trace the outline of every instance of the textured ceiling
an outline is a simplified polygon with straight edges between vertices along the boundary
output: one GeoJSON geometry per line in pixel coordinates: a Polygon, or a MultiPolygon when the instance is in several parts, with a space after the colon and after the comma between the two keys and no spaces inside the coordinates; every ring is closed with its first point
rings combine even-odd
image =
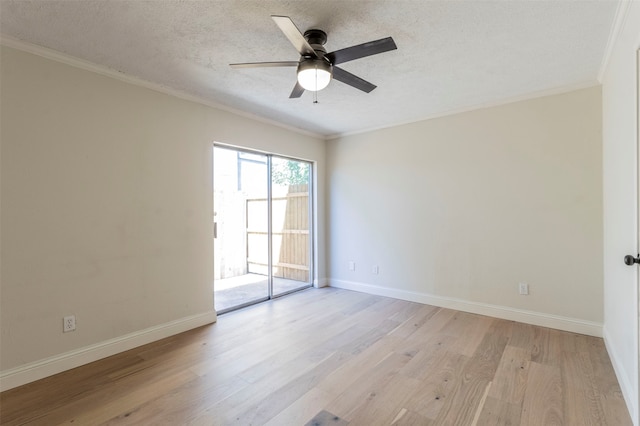
{"type": "Polygon", "coordinates": [[[46,47],[156,84],[324,136],[348,133],[393,125],[545,91],[596,83],[616,11],[618,1],[416,1],[388,0],[294,1],[244,0],[222,1],[114,0],[54,1],[0,0],[0,34],[46,47]],[[369,95],[335,80],[318,95],[319,104],[313,104],[313,93],[307,92],[299,99],[288,99],[295,82],[295,68],[231,69],[228,63],[298,59],[297,53],[269,16],[275,14],[290,16],[301,31],[316,27],[328,33],[327,52],[392,35],[399,49],[343,64],[343,68],[379,86],[369,95]]]}

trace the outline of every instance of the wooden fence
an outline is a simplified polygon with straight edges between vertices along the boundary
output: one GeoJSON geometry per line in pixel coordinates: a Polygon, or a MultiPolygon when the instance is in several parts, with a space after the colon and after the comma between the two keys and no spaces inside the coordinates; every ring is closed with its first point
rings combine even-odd
{"type": "MultiPolygon", "coordinates": [[[[296,280],[305,282],[309,282],[309,273],[310,245],[309,200],[308,185],[290,185],[286,195],[272,198],[272,221],[274,277],[296,280]]],[[[263,198],[254,198],[246,200],[247,246],[247,262],[248,272],[266,274],[268,265],[267,212],[267,200],[263,198]]]]}

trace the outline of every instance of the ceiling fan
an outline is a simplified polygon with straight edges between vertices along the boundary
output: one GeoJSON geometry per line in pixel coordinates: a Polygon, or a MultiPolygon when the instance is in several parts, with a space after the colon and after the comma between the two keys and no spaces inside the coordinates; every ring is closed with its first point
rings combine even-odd
{"type": "Polygon", "coordinates": [[[368,93],[377,87],[371,83],[337,66],[339,64],[353,60],[397,49],[396,45],[393,39],[389,37],[353,46],[327,53],[323,46],[327,40],[327,35],[324,31],[317,29],[306,30],[304,36],[289,17],[273,15],[271,17],[300,54],[300,61],[292,61],[241,63],[229,64],[234,68],[275,67],[297,67],[297,82],[289,98],[299,98],[305,90],[316,91],[324,89],[333,78],[346,84],[368,93]]]}

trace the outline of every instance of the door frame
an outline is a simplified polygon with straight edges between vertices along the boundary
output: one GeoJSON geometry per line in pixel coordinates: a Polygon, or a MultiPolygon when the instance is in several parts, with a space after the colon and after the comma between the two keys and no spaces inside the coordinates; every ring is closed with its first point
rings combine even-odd
{"type": "MultiPolygon", "coordinates": [[[[636,239],[636,249],[640,252],[640,44],[636,49],[636,92],[636,109],[635,113],[636,127],[636,206],[636,239]]],[[[636,306],[638,311],[636,320],[638,329],[637,348],[638,363],[637,371],[638,375],[636,393],[637,391],[637,414],[634,420],[636,424],[640,425],[640,264],[636,274],[637,301],[636,306]]],[[[634,255],[640,256],[640,253],[634,253],[634,255]]]]}

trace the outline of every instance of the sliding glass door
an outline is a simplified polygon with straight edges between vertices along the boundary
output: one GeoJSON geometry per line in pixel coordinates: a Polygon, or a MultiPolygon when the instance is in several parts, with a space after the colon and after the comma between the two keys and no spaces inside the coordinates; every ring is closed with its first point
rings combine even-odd
{"type": "Polygon", "coordinates": [[[263,155],[247,153],[218,147],[214,147],[214,275],[215,307],[219,312],[268,299],[270,294],[266,267],[269,244],[267,237],[267,201],[269,183],[268,176],[268,158],[263,155]],[[249,266],[248,255],[266,264],[261,271],[249,266]],[[249,233],[249,226],[254,231],[249,233]]]}
{"type": "Polygon", "coordinates": [[[216,310],[221,313],[312,286],[311,247],[311,164],[303,161],[230,148],[216,145],[214,149],[214,297],[216,310]]]}
{"type": "Polygon", "coordinates": [[[309,163],[286,158],[272,157],[271,162],[271,180],[272,184],[271,199],[272,213],[271,242],[273,262],[271,272],[273,279],[273,295],[281,295],[310,285],[310,199],[310,175],[311,167],[309,163]]]}

